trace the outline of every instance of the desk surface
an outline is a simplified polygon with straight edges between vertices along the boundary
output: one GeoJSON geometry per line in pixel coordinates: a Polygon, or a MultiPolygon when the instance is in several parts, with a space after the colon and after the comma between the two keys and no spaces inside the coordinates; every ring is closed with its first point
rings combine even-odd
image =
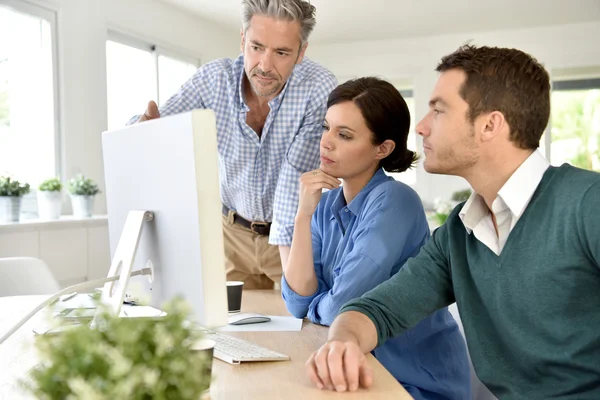
{"type": "MultiPolygon", "coordinates": [[[[230,365],[217,359],[213,362],[214,381],[211,387],[211,399],[287,399],[328,399],[343,396],[344,400],[357,399],[392,399],[403,400],[412,398],[387,370],[370,354],[369,360],[374,369],[374,385],[368,390],[362,390],[352,393],[339,393],[328,391],[322,391],[313,386],[306,374],[304,364],[312,352],[316,350],[326,341],[328,328],[313,324],[305,320],[301,332],[231,332],[230,334],[291,356],[290,361],[230,365]]],[[[255,312],[270,315],[289,315],[284,304],[279,291],[254,291],[243,291],[242,304],[242,312],[255,312]]]]}
{"type": "MultiPolygon", "coordinates": [[[[232,399],[236,400],[251,399],[328,399],[343,396],[344,400],[359,399],[412,399],[398,382],[369,354],[369,360],[374,369],[374,383],[371,389],[341,394],[328,391],[320,391],[313,386],[306,375],[304,365],[310,354],[326,341],[327,328],[304,321],[302,330],[298,332],[244,332],[228,333],[289,355],[292,361],[253,363],[231,365],[215,359],[213,363],[213,381],[210,392],[211,400],[232,399]]],[[[19,389],[18,383],[38,361],[32,345],[34,336],[31,329],[38,323],[35,317],[13,335],[10,339],[0,346],[0,400],[8,400],[30,398],[19,389]]],[[[243,291],[242,310],[248,312],[255,312],[272,315],[288,315],[279,291],[243,291]]],[[[0,332],[4,332],[47,296],[0,297],[0,332]]]]}

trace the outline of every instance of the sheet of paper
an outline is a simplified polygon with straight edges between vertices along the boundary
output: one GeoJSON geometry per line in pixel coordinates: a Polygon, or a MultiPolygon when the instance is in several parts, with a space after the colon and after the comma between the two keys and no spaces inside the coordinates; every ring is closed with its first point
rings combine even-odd
{"type": "Polygon", "coordinates": [[[53,304],[53,309],[57,310],[69,308],[95,308],[96,304],[89,294],[85,293],[81,293],[74,296],[64,301],[60,301],[60,300],[53,304]]]}
{"type": "Polygon", "coordinates": [[[142,317],[159,317],[166,316],[166,313],[163,311],[150,306],[139,306],[123,305],[121,310],[120,317],[127,317],[131,318],[142,317]]]}
{"type": "MultiPolygon", "coordinates": [[[[55,316],[64,317],[67,312],[69,312],[67,318],[73,318],[82,317],[93,318],[96,311],[96,304],[92,298],[87,294],[79,294],[65,301],[59,301],[52,305],[52,309],[55,316]]],[[[163,311],[149,306],[136,306],[128,304],[122,304],[120,316],[123,317],[155,317],[167,315],[163,311]]]]}
{"type": "Polygon", "coordinates": [[[272,321],[261,323],[238,325],[229,325],[216,329],[217,331],[226,332],[249,332],[262,331],[266,332],[285,331],[300,331],[302,327],[302,319],[298,319],[290,316],[269,316],[272,321]]]}

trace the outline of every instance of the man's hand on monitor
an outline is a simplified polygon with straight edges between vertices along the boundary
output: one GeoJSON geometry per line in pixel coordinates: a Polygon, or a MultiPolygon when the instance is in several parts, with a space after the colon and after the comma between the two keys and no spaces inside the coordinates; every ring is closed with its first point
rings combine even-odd
{"type": "Polygon", "coordinates": [[[139,118],[137,122],[141,122],[153,119],[160,118],[160,115],[157,104],[153,101],[151,99],[148,104],[147,108],[143,115],[139,118]]]}
{"type": "Polygon", "coordinates": [[[320,389],[325,389],[334,390],[340,392],[351,391],[355,391],[360,387],[368,388],[372,385],[373,379],[373,373],[372,369],[368,363],[366,357],[357,344],[353,342],[330,341],[325,344],[318,350],[312,354],[306,364],[307,372],[312,382],[320,389]]]}

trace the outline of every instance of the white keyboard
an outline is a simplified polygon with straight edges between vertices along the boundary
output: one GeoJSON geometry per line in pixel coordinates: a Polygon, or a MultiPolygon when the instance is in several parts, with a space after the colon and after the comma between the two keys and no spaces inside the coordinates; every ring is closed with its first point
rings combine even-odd
{"type": "Polygon", "coordinates": [[[243,362],[276,361],[290,360],[289,356],[285,355],[236,337],[212,331],[203,331],[205,338],[215,341],[214,357],[231,364],[239,364],[243,362]]]}

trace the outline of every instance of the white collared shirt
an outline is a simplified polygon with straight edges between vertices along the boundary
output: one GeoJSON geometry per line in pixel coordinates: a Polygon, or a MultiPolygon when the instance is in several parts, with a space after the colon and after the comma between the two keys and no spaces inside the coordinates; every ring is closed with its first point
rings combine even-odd
{"type": "Polygon", "coordinates": [[[461,210],[459,216],[469,234],[473,233],[478,240],[484,244],[497,255],[501,253],[510,233],[528,205],[544,174],[549,166],[548,162],[537,149],[525,160],[507,181],[499,191],[497,196],[492,204],[491,213],[482,197],[476,193],[472,194],[461,210]],[[492,218],[492,211],[495,217],[498,228],[497,234],[492,218]]]}

